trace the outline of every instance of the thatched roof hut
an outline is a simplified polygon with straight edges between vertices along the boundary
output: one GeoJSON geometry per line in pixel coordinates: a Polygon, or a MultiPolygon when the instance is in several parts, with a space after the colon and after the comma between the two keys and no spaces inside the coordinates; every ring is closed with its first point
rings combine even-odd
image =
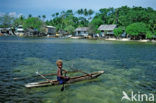
{"type": "Polygon", "coordinates": [[[56,35],[56,27],[52,26],[46,26],[45,29],[45,33],[49,35],[56,35]]]}
{"type": "Polygon", "coordinates": [[[118,26],[114,24],[112,25],[101,25],[98,29],[98,30],[103,31],[112,31],[118,26]]]}
{"type": "Polygon", "coordinates": [[[88,32],[89,28],[87,27],[79,27],[75,29],[75,33],[77,33],[74,35],[79,36],[84,36],[84,37],[88,36],[88,32]]]}
{"type": "Polygon", "coordinates": [[[112,31],[118,26],[114,24],[112,25],[108,24],[110,25],[102,25],[97,29],[101,31],[101,36],[103,37],[110,36],[108,37],[113,36],[114,36],[114,32],[112,31]]]}
{"type": "Polygon", "coordinates": [[[88,31],[88,27],[79,27],[75,29],[75,32],[79,31],[82,32],[86,31],[87,32],[88,31]]]}

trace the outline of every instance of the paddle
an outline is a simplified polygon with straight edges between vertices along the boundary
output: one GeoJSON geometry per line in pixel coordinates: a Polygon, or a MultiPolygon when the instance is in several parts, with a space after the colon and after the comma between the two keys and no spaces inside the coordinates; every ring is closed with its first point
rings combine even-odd
{"type": "Polygon", "coordinates": [[[87,73],[82,71],[83,70],[75,69],[74,69],[72,64],[72,67],[69,67],[73,70],[77,70],[75,71],[80,72],[86,74],[91,77],[93,76],[87,73]]]}
{"type": "Polygon", "coordinates": [[[89,74],[80,70],[78,71],[85,74],[86,74],[91,77],[93,76],[89,74]]]}
{"type": "MultiPolygon", "coordinates": [[[[13,80],[22,80],[30,78],[31,77],[23,77],[19,78],[13,78],[13,80]]],[[[43,74],[43,76],[56,76],[58,74],[54,73],[51,73],[47,74],[43,74]]],[[[75,73],[79,71],[75,70],[73,71],[67,71],[69,75],[69,73],[75,73]]],[[[36,77],[40,75],[35,76],[37,75],[33,75],[32,77],[36,77]]]]}
{"type": "MultiPolygon", "coordinates": [[[[61,89],[61,91],[64,91],[64,84],[65,86],[64,82],[63,85],[61,89]]],[[[64,76],[66,77],[66,71],[64,76]]]]}
{"type": "Polygon", "coordinates": [[[36,74],[39,75],[43,78],[47,80],[48,82],[53,83],[53,82],[48,79],[44,76],[42,75],[37,71],[36,74]]]}
{"type": "MultiPolygon", "coordinates": [[[[31,78],[31,77],[22,77],[20,78],[13,78],[13,80],[22,80],[26,79],[31,78]]],[[[58,74],[54,73],[49,73],[51,74],[45,74],[42,76],[56,76],[58,74]]],[[[41,75],[33,75],[32,77],[33,77],[37,77],[41,75]]]]}

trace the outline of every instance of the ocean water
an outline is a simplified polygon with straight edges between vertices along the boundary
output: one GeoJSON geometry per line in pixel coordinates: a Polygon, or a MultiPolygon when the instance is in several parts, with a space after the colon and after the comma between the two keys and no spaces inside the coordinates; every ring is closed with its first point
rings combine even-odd
{"type": "MultiPolygon", "coordinates": [[[[7,37],[0,37],[0,103],[131,103],[131,101],[125,100],[121,101],[122,96],[123,96],[122,92],[125,91],[129,95],[131,95],[131,92],[143,94],[147,94],[151,93],[155,95],[156,93],[156,44],[154,43],[125,42],[110,41],[98,40],[87,40],[79,39],[81,40],[71,39],[64,39],[42,38],[29,38],[7,37]],[[62,86],[53,86],[29,89],[24,87],[25,84],[32,82],[45,81],[45,79],[35,75],[36,70],[42,74],[52,73],[56,73],[57,69],[55,62],[59,59],[62,59],[64,64],[63,63],[63,68],[67,70],[71,70],[71,68],[78,69],[88,73],[101,70],[105,70],[105,73],[96,79],[65,85],[65,89],[62,93],[60,90],[62,86]],[[26,78],[24,79],[14,80],[14,78],[26,78]]],[[[75,73],[73,74],[66,74],[69,76],[84,75],[81,73],[75,73]]],[[[49,76],[46,78],[52,79],[56,79],[56,76],[49,76]]],[[[154,103],[155,102],[143,101],[141,103],[154,103]]],[[[134,101],[134,103],[140,103],[140,101],[134,101]]]]}

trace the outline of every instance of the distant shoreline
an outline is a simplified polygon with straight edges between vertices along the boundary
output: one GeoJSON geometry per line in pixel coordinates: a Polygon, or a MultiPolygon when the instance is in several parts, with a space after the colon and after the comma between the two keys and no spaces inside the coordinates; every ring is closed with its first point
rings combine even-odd
{"type": "MultiPolygon", "coordinates": [[[[88,40],[95,40],[108,41],[115,41],[128,42],[132,42],[130,41],[134,42],[132,41],[136,42],[145,43],[150,42],[148,43],[152,42],[150,43],[156,43],[156,40],[149,40],[145,39],[141,40],[132,40],[129,38],[118,38],[120,39],[114,38],[89,38],[75,37],[56,37],[52,36],[48,37],[47,36],[37,37],[36,36],[32,37],[34,36],[30,37],[30,36],[27,38],[56,38],[60,39],[58,38],[63,39],[74,39],[72,40],[76,39],[75,40],[81,39],[88,40]]],[[[28,37],[26,36],[14,36],[12,37],[26,38],[28,37]]],[[[0,36],[1,37],[9,37],[11,36],[6,36],[2,35],[4,36],[0,36]]]]}
{"type": "Polygon", "coordinates": [[[114,38],[85,38],[75,37],[70,38],[73,39],[81,39],[94,40],[99,40],[112,41],[119,41],[126,42],[131,41],[144,42],[155,42],[156,44],[156,40],[149,40],[145,39],[139,40],[132,40],[129,38],[118,38],[120,39],[114,38]]]}

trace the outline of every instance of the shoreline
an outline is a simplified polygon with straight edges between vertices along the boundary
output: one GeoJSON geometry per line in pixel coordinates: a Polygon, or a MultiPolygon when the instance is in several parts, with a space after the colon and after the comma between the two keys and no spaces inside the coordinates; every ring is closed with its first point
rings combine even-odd
{"type": "Polygon", "coordinates": [[[149,40],[145,39],[141,40],[132,40],[129,38],[122,38],[118,39],[114,38],[108,38],[110,39],[106,39],[104,40],[111,41],[131,41],[144,42],[156,42],[156,40],[149,40]]]}
{"type": "MultiPolygon", "coordinates": [[[[26,38],[54,38],[67,39],[74,39],[72,40],[76,39],[75,40],[81,39],[88,40],[99,40],[103,41],[101,40],[106,41],[115,41],[128,42],[133,42],[131,41],[138,42],[146,43],[149,42],[156,43],[156,40],[149,40],[145,39],[141,40],[132,40],[129,38],[118,38],[120,39],[114,38],[90,38],[76,37],[75,36],[69,37],[59,37],[49,36],[51,37],[43,36],[42,37],[32,36],[28,37],[30,36],[14,36],[12,37],[26,38]]],[[[4,36],[0,36],[1,37],[9,37],[11,36],[7,36],[3,35],[4,36]]]]}
{"type": "Polygon", "coordinates": [[[100,40],[111,41],[115,41],[128,42],[132,42],[132,41],[136,42],[140,42],[144,43],[149,42],[156,43],[156,40],[149,40],[145,39],[141,40],[132,40],[129,38],[122,38],[118,39],[114,38],[106,38],[108,39],[104,38],[100,38],[94,39],[96,38],[92,38],[87,40],[100,40]]]}

